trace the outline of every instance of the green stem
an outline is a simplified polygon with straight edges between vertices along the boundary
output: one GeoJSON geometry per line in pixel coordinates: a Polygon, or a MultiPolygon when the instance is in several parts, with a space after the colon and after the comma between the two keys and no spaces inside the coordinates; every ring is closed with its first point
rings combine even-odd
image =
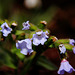
{"type": "Polygon", "coordinates": [[[26,64],[24,64],[24,68],[22,72],[21,71],[21,75],[23,75],[27,74],[30,68],[33,64],[36,64],[36,62],[39,56],[41,55],[42,51],[41,49],[40,51],[39,51],[33,55],[32,55],[31,59],[26,66],[26,64]]]}

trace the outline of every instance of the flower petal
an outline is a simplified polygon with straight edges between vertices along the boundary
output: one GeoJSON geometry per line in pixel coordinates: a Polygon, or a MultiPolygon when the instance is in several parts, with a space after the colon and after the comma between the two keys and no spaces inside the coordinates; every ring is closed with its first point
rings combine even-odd
{"type": "Polygon", "coordinates": [[[37,34],[33,34],[33,39],[32,37],[33,43],[34,45],[38,46],[39,44],[44,45],[44,44],[47,40],[48,37],[45,32],[41,31],[37,32],[35,33],[37,34]]]}
{"type": "Polygon", "coordinates": [[[25,55],[27,55],[28,51],[26,48],[23,48],[20,52],[25,55]]]}

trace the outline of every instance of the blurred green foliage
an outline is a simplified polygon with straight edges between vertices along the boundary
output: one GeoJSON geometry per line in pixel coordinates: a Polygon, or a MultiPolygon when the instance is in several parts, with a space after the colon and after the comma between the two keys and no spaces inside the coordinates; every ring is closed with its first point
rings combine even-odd
{"type": "Polygon", "coordinates": [[[57,67],[50,61],[46,58],[46,57],[43,56],[39,57],[39,58],[37,62],[37,64],[44,67],[49,70],[57,70],[57,67]]]}

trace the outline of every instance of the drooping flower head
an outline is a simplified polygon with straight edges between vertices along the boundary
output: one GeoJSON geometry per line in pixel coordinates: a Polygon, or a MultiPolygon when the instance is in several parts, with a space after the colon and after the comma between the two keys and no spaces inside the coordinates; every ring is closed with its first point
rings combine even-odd
{"type": "Polygon", "coordinates": [[[75,54],[75,47],[71,48],[73,49],[73,53],[75,54]]]}
{"type": "Polygon", "coordinates": [[[69,44],[70,44],[74,46],[75,42],[75,40],[73,39],[69,39],[69,44]]]}
{"type": "Polygon", "coordinates": [[[25,22],[22,24],[24,28],[21,29],[23,30],[28,30],[30,26],[29,23],[29,21],[25,22]]]}
{"type": "Polygon", "coordinates": [[[69,73],[71,73],[73,71],[75,71],[75,70],[69,63],[66,59],[63,59],[61,62],[60,67],[58,71],[58,75],[59,74],[63,75],[65,72],[65,71],[69,73]]]}
{"type": "Polygon", "coordinates": [[[60,54],[67,52],[66,51],[66,49],[64,45],[62,44],[59,45],[60,54]]]}
{"type": "Polygon", "coordinates": [[[46,32],[40,31],[38,33],[37,31],[34,35],[33,33],[33,39],[32,37],[33,43],[34,45],[38,46],[39,44],[44,45],[44,44],[47,40],[48,36],[45,34],[48,34],[47,30],[46,32]]]}
{"type": "Polygon", "coordinates": [[[24,40],[18,41],[16,44],[17,49],[21,49],[21,51],[20,52],[25,55],[29,54],[27,53],[31,54],[33,52],[32,47],[32,43],[30,39],[26,39],[24,40]]]}
{"type": "Polygon", "coordinates": [[[7,37],[10,32],[11,34],[12,29],[10,28],[6,22],[1,25],[2,30],[1,31],[3,34],[3,36],[7,37]]]}

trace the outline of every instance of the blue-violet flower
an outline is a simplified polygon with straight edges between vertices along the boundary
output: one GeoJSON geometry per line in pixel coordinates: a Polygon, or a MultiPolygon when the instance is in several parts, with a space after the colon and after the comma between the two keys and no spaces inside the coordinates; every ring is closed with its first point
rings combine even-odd
{"type": "Polygon", "coordinates": [[[7,37],[10,32],[11,34],[12,29],[10,28],[6,22],[1,25],[2,30],[1,31],[3,34],[3,36],[7,37]]]}
{"type": "Polygon", "coordinates": [[[23,30],[28,30],[30,26],[29,23],[29,21],[25,22],[22,24],[24,28],[21,29],[23,30]]]}
{"type": "Polygon", "coordinates": [[[73,71],[75,71],[75,70],[69,63],[66,59],[63,59],[61,62],[60,69],[59,67],[58,74],[63,75],[65,71],[69,73],[71,73],[73,71]]]}
{"type": "Polygon", "coordinates": [[[75,40],[73,39],[69,39],[69,44],[70,44],[74,46],[75,42],[75,40]]]}
{"type": "Polygon", "coordinates": [[[59,45],[60,54],[67,52],[66,51],[66,49],[64,45],[62,44],[59,45]]]}
{"type": "Polygon", "coordinates": [[[26,39],[24,40],[18,41],[16,44],[17,49],[21,49],[21,51],[20,52],[25,55],[29,54],[27,53],[31,54],[33,52],[32,48],[32,44],[31,39],[26,39]]]}
{"type": "Polygon", "coordinates": [[[40,31],[38,33],[37,31],[34,35],[33,33],[33,39],[32,37],[33,43],[34,45],[38,46],[39,44],[44,45],[44,44],[47,40],[48,36],[47,37],[48,32],[46,31],[47,32],[40,31]]]}

